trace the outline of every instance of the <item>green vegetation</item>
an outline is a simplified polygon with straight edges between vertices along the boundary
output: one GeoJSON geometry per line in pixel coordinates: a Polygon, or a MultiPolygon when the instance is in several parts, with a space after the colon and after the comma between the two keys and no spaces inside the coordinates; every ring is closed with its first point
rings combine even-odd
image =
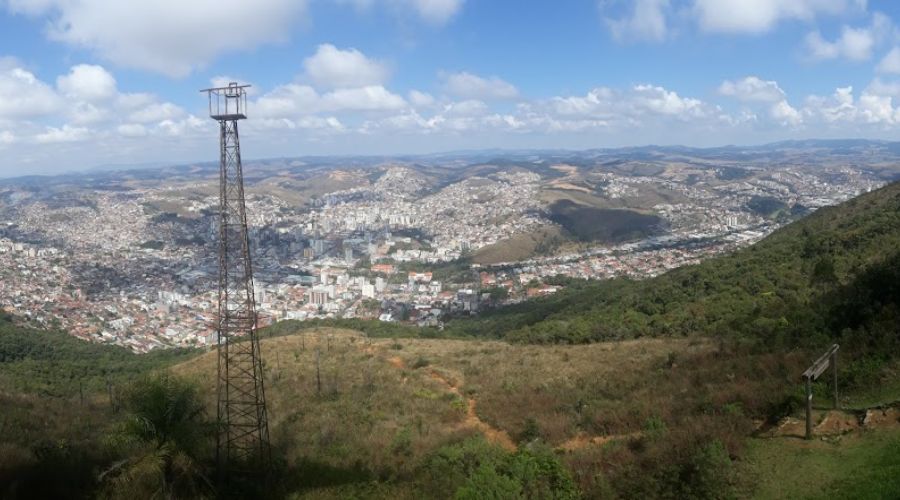
{"type": "Polygon", "coordinates": [[[525,448],[510,454],[478,437],[440,448],[426,464],[425,469],[428,483],[435,488],[429,491],[452,492],[452,497],[458,499],[481,499],[485,498],[510,499],[576,499],[581,497],[569,472],[560,462],[551,449],[539,446],[525,448]]]}
{"type": "Polygon", "coordinates": [[[876,354],[900,352],[895,326],[900,315],[900,251],[900,184],[893,184],[835,207],[825,208],[800,221],[780,229],[756,245],[697,265],[679,268],[657,278],[640,281],[618,279],[602,282],[573,283],[559,294],[487,313],[475,319],[451,321],[445,335],[497,337],[519,342],[552,343],[577,343],[649,336],[708,335],[763,342],[771,348],[796,345],[817,346],[836,339],[848,342],[853,348],[876,354]]]}
{"type": "Polygon", "coordinates": [[[763,499],[786,498],[851,498],[886,499],[900,497],[900,430],[876,430],[831,441],[814,441],[800,444],[790,439],[752,439],[742,463],[739,483],[747,496],[763,499]]]}
{"type": "Polygon", "coordinates": [[[559,227],[552,225],[539,227],[531,233],[518,234],[507,239],[479,249],[474,253],[473,261],[479,264],[492,264],[504,262],[513,262],[530,258],[539,255],[550,255],[567,242],[559,227]]]}
{"type": "Polygon", "coordinates": [[[210,496],[214,489],[207,470],[209,464],[201,461],[212,457],[210,449],[216,426],[205,417],[205,408],[196,386],[168,374],[150,376],[139,380],[129,387],[124,399],[125,418],[111,434],[114,445],[121,456],[128,457],[115,463],[99,476],[105,493],[114,498],[132,497],[191,498],[210,496]]]}
{"type": "Polygon", "coordinates": [[[65,397],[107,389],[108,384],[123,385],[151,371],[173,365],[191,358],[201,351],[194,349],[180,349],[158,350],[140,356],[122,347],[84,342],[62,332],[35,330],[16,325],[8,315],[0,313],[0,385],[8,390],[52,396],[65,397]]]}
{"type": "Polygon", "coordinates": [[[285,320],[277,322],[270,326],[265,328],[260,331],[261,338],[276,337],[301,333],[315,332],[324,328],[348,329],[365,333],[370,338],[414,338],[419,337],[434,338],[443,336],[436,330],[423,328],[396,322],[386,322],[375,320],[351,319],[313,319],[304,321],[294,320],[285,320]]]}
{"type": "Polygon", "coordinates": [[[577,204],[569,200],[560,200],[553,203],[549,208],[550,212],[549,218],[559,224],[580,241],[592,241],[606,243],[618,243],[650,236],[659,232],[662,221],[658,216],[644,214],[632,210],[596,208],[577,204]]]}
{"type": "Polygon", "coordinates": [[[785,203],[778,199],[773,197],[759,196],[753,196],[747,204],[747,208],[760,215],[766,217],[773,217],[781,212],[786,211],[788,207],[785,203]]]}

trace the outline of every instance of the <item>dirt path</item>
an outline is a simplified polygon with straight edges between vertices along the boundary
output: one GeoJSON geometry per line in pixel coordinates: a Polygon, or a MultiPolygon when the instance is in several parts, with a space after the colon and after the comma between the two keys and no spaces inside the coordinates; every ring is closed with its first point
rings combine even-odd
{"type": "Polygon", "coordinates": [[[449,391],[467,402],[466,419],[462,422],[462,426],[475,429],[482,433],[488,441],[498,445],[509,451],[517,451],[517,446],[507,432],[496,428],[485,422],[477,415],[476,408],[477,402],[475,398],[471,397],[465,398],[457,386],[447,378],[432,368],[430,372],[430,376],[439,382],[449,391]]]}
{"type": "MultiPolygon", "coordinates": [[[[900,407],[894,406],[871,408],[864,411],[850,411],[838,410],[816,411],[813,416],[815,424],[812,433],[814,437],[836,436],[864,429],[900,428],[900,407]]],[[[785,417],[775,426],[762,434],[762,437],[805,437],[805,419],[790,417],[785,417]]]]}
{"type": "MultiPolygon", "coordinates": [[[[460,388],[461,384],[450,379],[433,367],[429,371],[430,377],[441,384],[446,390],[466,402],[466,416],[458,426],[477,430],[490,442],[512,452],[517,451],[517,445],[506,431],[499,429],[484,421],[477,415],[477,398],[464,396],[460,388]]],[[[643,434],[639,431],[631,433],[595,436],[591,436],[581,433],[557,446],[556,449],[561,451],[570,452],[578,450],[588,446],[601,446],[612,441],[631,439],[639,437],[643,434]]],[[[409,367],[400,356],[380,356],[394,368],[403,371],[409,367]]],[[[362,348],[367,354],[376,355],[378,350],[370,345],[362,348]]],[[[408,377],[403,377],[402,383],[406,383],[408,377]]]]}
{"type": "Polygon", "coordinates": [[[557,446],[557,450],[568,452],[576,451],[584,448],[590,445],[597,446],[602,446],[612,441],[617,441],[637,438],[643,435],[640,431],[623,434],[605,435],[591,436],[581,433],[557,446]]]}
{"type": "MultiPolygon", "coordinates": [[[[496,444],[509,451],[516,451],[517,447],[506,431],[500,430],[481,420],[476,411],[477,402],[475,398],[463,396],[457,384],[453,382],[433,368],[429,372],[430,377],[440,383],[445,389],[466,402],[466,416],[459,426],[474,429],[482,433],[489,442],[496,444]]],[[[396,370],[406,370],[407,366],[404,360],[399,356],[381,357],[396,370]]],[[[361,349],[368,354],[376,355],[376,349],[370,345],[361,349]]],[[[403,377],[401,382],[406,383],[408,377],[403,377]]]]}

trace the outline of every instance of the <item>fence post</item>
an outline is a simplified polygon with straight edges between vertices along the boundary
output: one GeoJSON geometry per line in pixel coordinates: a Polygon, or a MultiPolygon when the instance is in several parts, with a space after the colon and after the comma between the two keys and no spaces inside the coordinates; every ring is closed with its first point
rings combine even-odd
{"type": "Polygon", "coordinates": [[[839,409],[838,388],[838,380],[837,363],[836,365],[837,357],[837,352],[836,350],[832,356],[833,378],[834,392],[833,399],[833,403],[834,409],[839,409]]]}
{"type": "Polygon", "coordinates": [[[812,439],[812,400],[813,396],[812,391],[812,382],[810,377],[806,377],[806,390],[807,394],[806,403],[806,434],[805,439],[809,440],[812,439]]]}

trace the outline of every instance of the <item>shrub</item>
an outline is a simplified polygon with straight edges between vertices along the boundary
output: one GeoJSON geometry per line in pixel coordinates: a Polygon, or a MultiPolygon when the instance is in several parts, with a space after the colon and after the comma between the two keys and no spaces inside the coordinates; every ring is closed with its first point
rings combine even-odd
{"type": "Polygon", "coordinates": [[[440,448],[426,464],[426,491],[438,491],[453,492],[453,497],[460,499],[489,498],[520,498],[573,499],[579,497],[579,493],[570,474],[550,449],[542,446],[526,447],[512,454],[488,443],[480,436],[440,448]]]}

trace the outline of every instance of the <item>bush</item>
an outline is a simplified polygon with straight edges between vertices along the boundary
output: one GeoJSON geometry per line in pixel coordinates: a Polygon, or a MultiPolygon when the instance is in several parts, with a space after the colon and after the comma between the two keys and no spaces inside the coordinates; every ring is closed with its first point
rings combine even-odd
{"type": "Polygon", "coordinates": [[[440,448],[425,465],[426,484],[424,489],[432,494],[437,491],[452,492],[453,498],[520,498],[573,499],[579,497],[579,493],[570,474],[550,449],[542,446],[526,447],[512,454],[488,443],[479,435],[459,443],[440,448]]]}

